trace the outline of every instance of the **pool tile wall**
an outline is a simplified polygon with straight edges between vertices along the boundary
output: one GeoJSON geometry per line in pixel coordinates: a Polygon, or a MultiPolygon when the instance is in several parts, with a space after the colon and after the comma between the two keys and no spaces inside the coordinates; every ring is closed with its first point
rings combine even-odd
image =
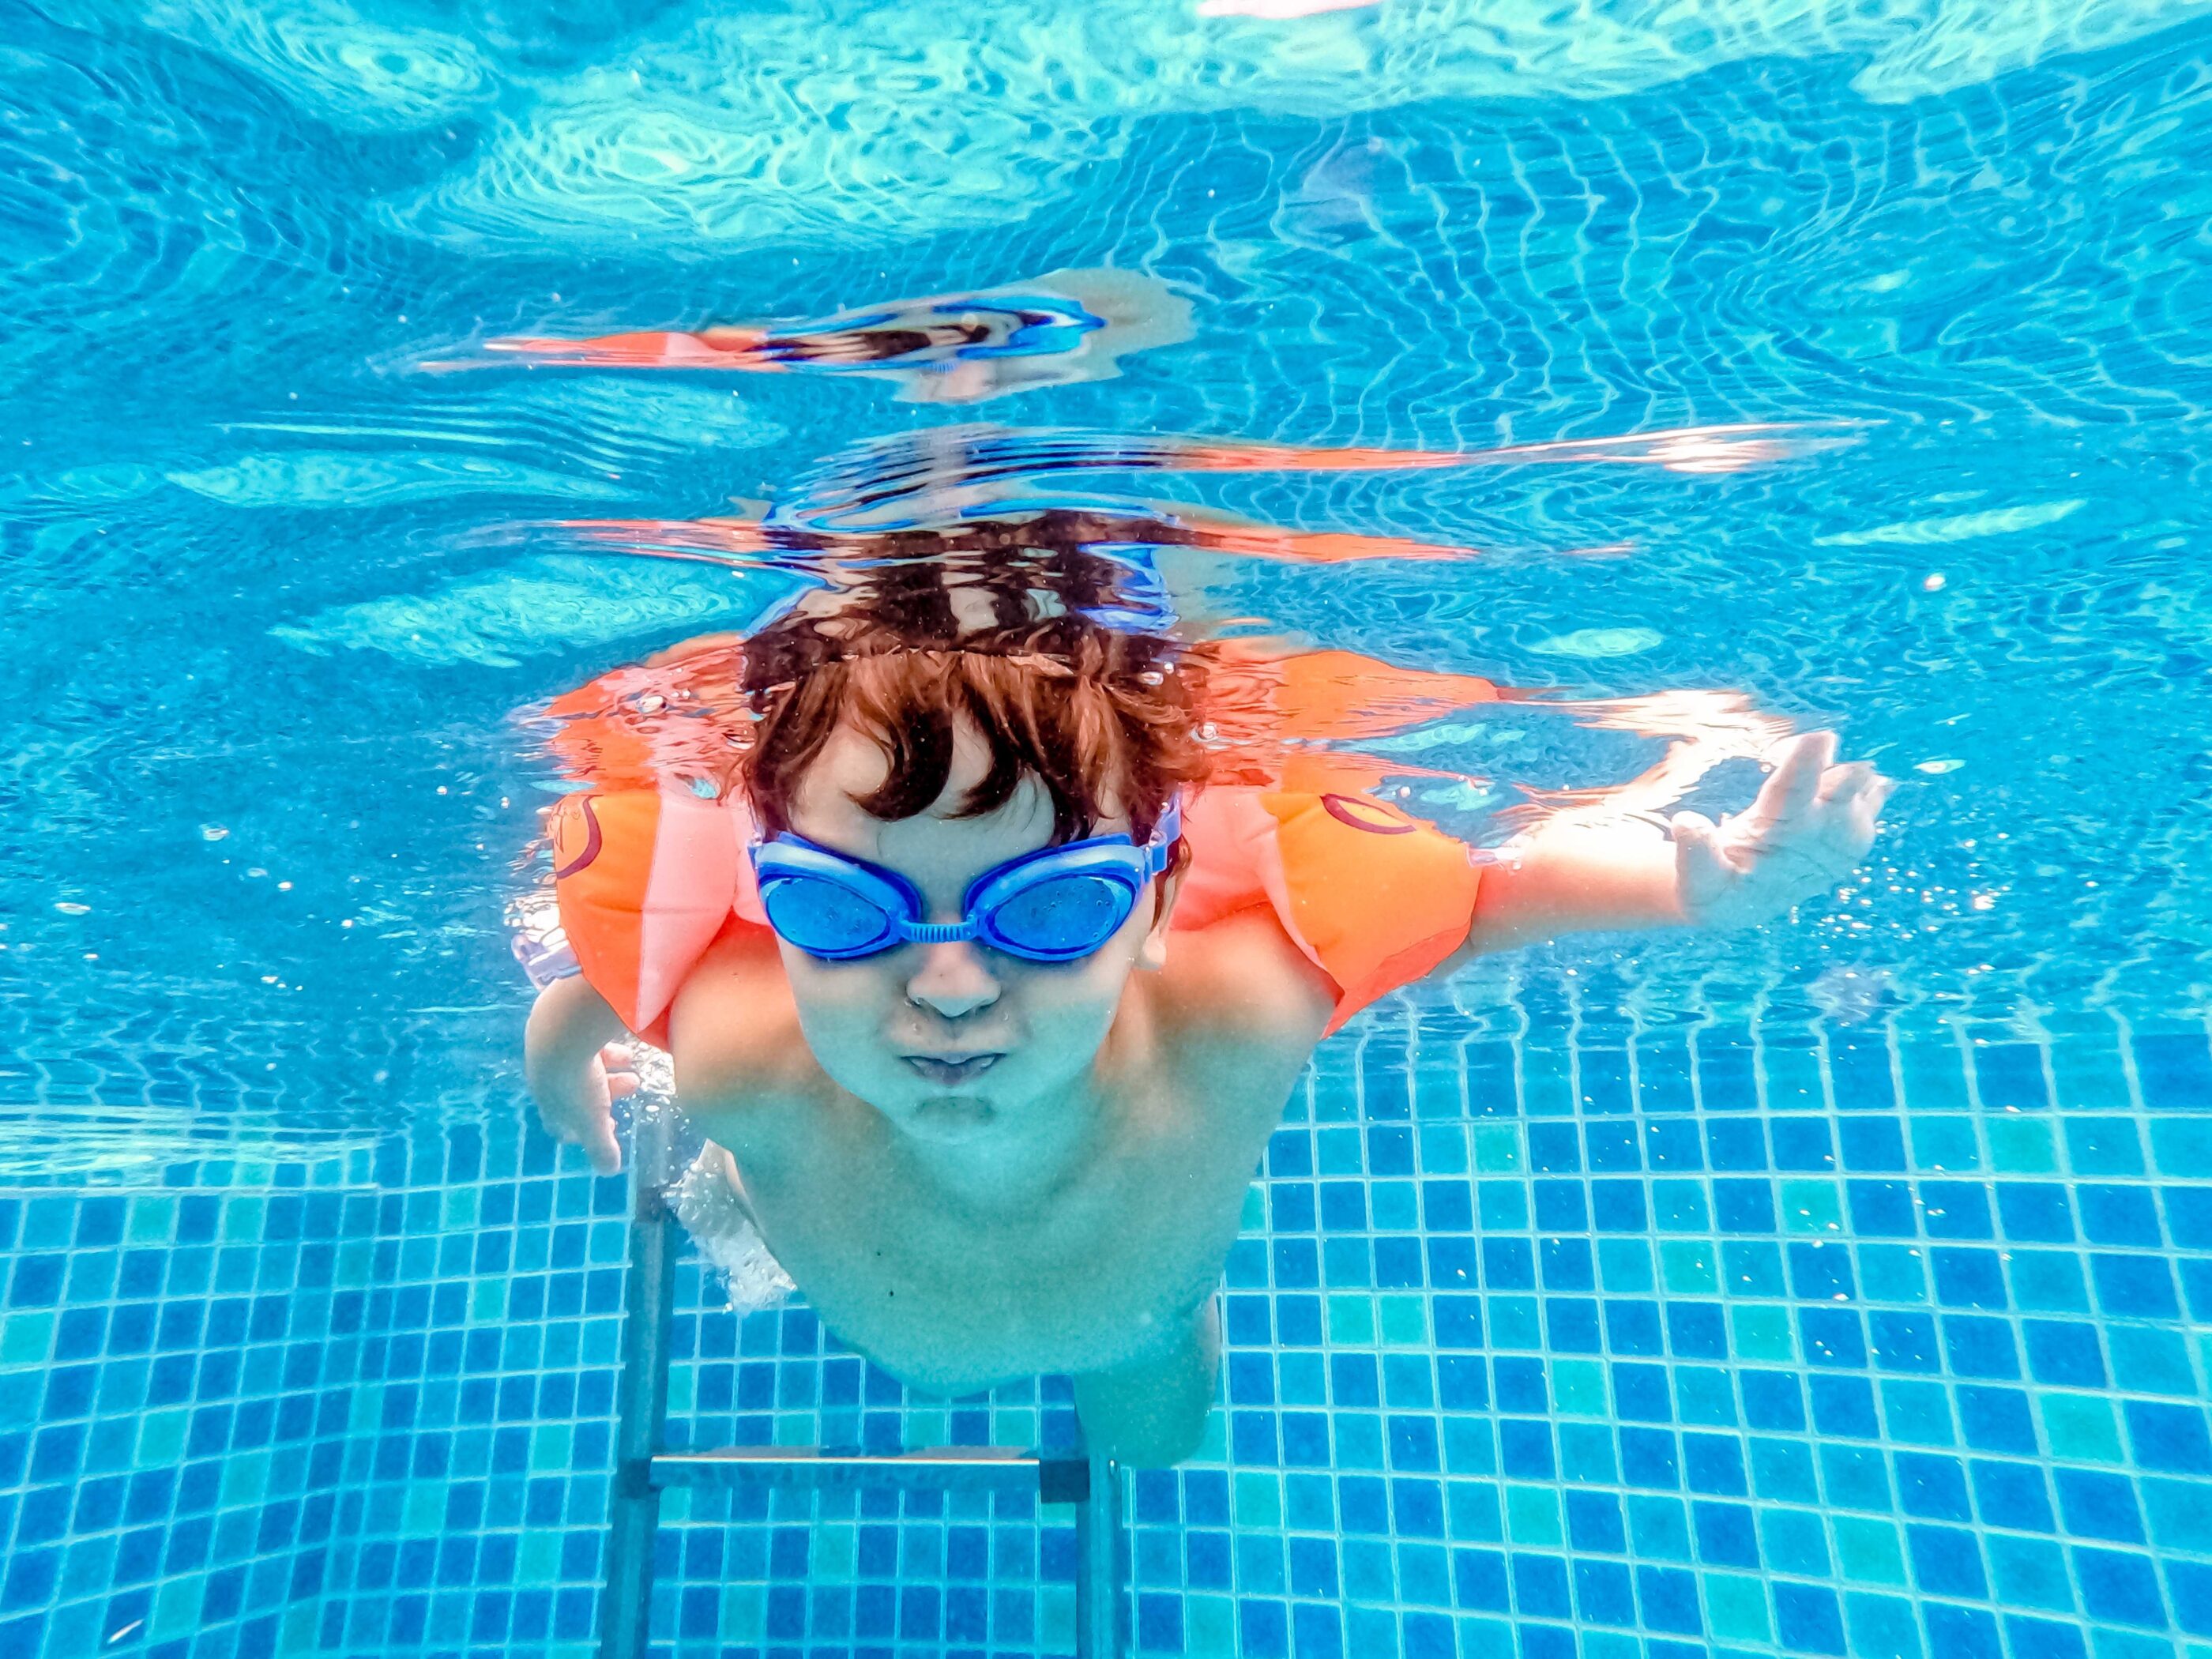
{"type": "MultiPolygon", "coordinates": [[[[2063,1042],[1848,1030],[1818,1046],[1721,1030],[1554,1050],[1399,1007],[1322,1050],[1272,1142],[1228,1268],[1224,1403],[1200,1460],[1131,1483],[1132,1639],[1138,1652],[1306,1659],[1379,1654],[1674,1659],[1712,1650],[1905,1659],[2212,1659],[2212,1440],[2204,1411],[2212,1296],[2212,1058],[2202,1031],[2069,1033],[2063,1042]]],[[[622,1187],[561,1165],[500,1102],[482,1125],[388,1138],[373,1152],[313,1165],[175,1167],[161,1188],[0,1194],[8,1297],[0,1316],[0,1651],[13,1656],[588,1653],[605,1506],[623,1236],[622,1187]]],[[[685,1495],[669,1499],[653,1628],[670,1655],[1066,1651],[1073,1538],[1065,1513],[974,1497],[685,1495]]],[[[1063,1443],[1073,1431],[1065,1385],[1052,1379],[970,1402],[921,1402],[830,1341],[801,1304],[736,1318],[693,1265],[680,1273],[672,1440],[1063,1443]]]]}

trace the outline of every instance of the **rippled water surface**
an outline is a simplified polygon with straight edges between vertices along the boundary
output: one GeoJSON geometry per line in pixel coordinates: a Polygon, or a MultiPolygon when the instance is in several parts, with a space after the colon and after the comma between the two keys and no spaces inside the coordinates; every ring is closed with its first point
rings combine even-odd
{"type": "MultiPolygon", "coordinates": [[[[1443,470],[1086,472],[1083,489],[1179,501],[1267,525],[1478,550],[1474,559],[1301,564],[1224,554],[1206,576],[1214,612],[1306,642],[1587,699],[1721,691],[1798,725],[1826,724],[1903,781],[1873,860],[1845,893],[1747,939],[1583,940],[1418,994],[1439,1018],[1595,1031],[1692,1018],[2062,1031],[2089,1020],[2202,1029],[2212,941],[2204,448],[2212,401],[2212,8],[2166,0],[2039,8],[1989,0],[1559,8],[1395,0],[1296,18],[1200,15],[1183,0],[719,7],[0,2],[0,540],[10,589],[0,1077],[11,1169],[138,1165],[189,1149],[344,1140],[400,1110],[459,1107],[512,1072],[524,997],[502,917],[551,779],[516,713],[660,644],[754,617],[789,578],[623,554],[547,523],[746,516],[856,441],[952,423],[1435,453],[1775,422],[1824,435],[1735,471],[1567,459],[1443,470]],[[487,350],[488,343],[758,324],[808,341],[918,296],[1019,297],[1101,270],[1133,318],[1098,357],[977,380],[805,362],[649,368],[487,350]]],[[[1410,763],[1541,789],[1622,782],[1659,758],[1659,740],[1559,720],[1486,719],[1394,738],[1410,763]]],[[[1428,795],[1427,809],[1480,834],[1482,803],[1428,795]]],[[[1754,775],[1741,763],[1700,799],[1740,805],[1754,775]]]]}

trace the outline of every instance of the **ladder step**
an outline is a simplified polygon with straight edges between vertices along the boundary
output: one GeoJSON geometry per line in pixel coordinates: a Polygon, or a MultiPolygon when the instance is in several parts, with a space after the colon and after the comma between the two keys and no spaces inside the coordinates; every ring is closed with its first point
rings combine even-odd
{"type": "Polygon", "coordinates": [[[1030,1492],[1047,1503],[1080,1503],[1090,1495],[1090,1470],[1087,1460],[998,1446],[929,1448],[890,1455],[866,1455],[855,1449],[769,1446],[657,1453],[649,1461],[653,1486],[726,1488],[763,1486],[821,1489],[878,1488],[1030,1492]]]}

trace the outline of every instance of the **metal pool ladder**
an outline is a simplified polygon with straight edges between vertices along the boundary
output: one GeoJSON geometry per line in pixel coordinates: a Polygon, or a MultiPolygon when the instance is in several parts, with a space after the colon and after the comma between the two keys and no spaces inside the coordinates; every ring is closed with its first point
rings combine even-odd
{"type": "Polygon", "coordinates": [[[660,1445],[666,1407],[673,1278],[672,1217],[663,1196],[671,1145],[667,1116],[659,1112],[639,1114],[633,1125],[629,1249],[617,1400],[616,1455],[605,1583],[600,1605],[599,1659],[646,1659],[654,1572],[653,1548],[661,1491],[671,1487],[941,1490],[1033,1492],[1043,1502],[1077,1505],[1076,1659],[1122,1659],[1119,1566],[1121,1559],[1121,1469],[1116,1462],[1095,1456],[1057,1456],[1002,1447],[945,1447],[879,1456],[822,1448],[739,1447],[703,1451],[670,1451],[660,1445]]]}

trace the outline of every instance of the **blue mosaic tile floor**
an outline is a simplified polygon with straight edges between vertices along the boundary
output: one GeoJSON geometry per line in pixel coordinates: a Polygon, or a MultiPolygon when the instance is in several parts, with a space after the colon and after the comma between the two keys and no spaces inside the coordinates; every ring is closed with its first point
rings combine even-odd
{"type": "MultiPolygon", "coordinates": [[[[1684,1659],[1707,1651],[1936,1659],[2212,1659],[2212,1437],[2205,1412],[2212,1303],[2212,1057],[2202,1031],[1932,1044],[1861,1030],[1815,1049],[1729,1033],[1565,1052],[1480,1036],[1399,1006],[1324,1048],[1273,1141],[1227,1271],[1224,1400],[1200,1459],[1131,1482],[1131,1639],[1139,1654],[1684,1659]]],[[[594,1633],[624,1240],[623,1186],[571,1171],[499,1101],[486,1123],[313,1164],[175,1165],[161,1186],[0,1194],[7,1304],[0,1317],[0,1654],[33,1659],[116,1651],[189,1659],[298,1654],[584,1655],[594,1633]]],[[[653,1630],[666,1655],[1064,1654],[1073,1645],[1073,1516],[1005,1497],[697,1493],[668,1502],[653,1630]]],[[[1073,1418],[1056,1378],[956,1403],[919,1401],[833,1342],[801,1304],[738,1319],[689,1264],[680,1273],[671,1438],[680,1443],[1066,1443],[1073,1418]]]]}

